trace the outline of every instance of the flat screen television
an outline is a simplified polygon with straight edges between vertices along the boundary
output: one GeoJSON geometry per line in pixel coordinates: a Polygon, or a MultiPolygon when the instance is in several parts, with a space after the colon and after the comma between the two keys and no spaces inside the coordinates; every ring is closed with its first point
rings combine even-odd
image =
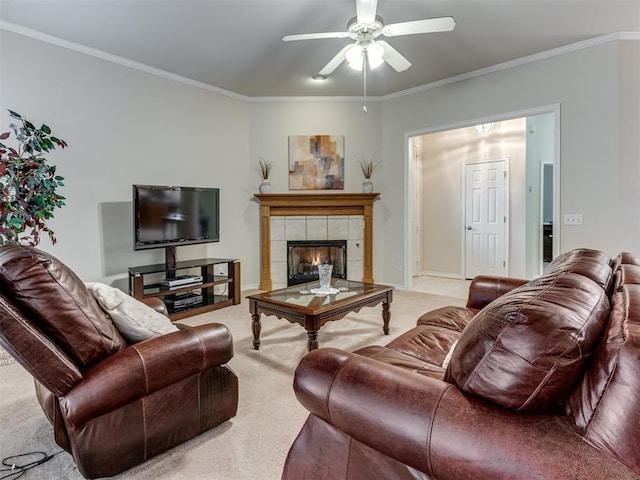
{"type": "Polygon", "coordinates": [[[219,241],[219,188],[210,188],[174,186],[133,185],[134,248],[136,250],[178,246],[219,241]]]}

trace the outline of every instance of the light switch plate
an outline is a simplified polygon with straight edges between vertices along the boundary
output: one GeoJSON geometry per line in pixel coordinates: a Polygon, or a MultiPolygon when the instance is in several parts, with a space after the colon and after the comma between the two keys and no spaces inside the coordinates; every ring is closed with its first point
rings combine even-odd
{"type": "Polygon", "coordinates": [[[583,221],[582,214],[564,214],[563,220],[563,224],[566,225],[582,225],[583,221]]]}

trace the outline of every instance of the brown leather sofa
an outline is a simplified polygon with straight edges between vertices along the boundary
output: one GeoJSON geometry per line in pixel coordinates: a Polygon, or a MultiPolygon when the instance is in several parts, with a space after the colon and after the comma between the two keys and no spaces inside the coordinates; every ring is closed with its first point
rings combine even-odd
{"type": "Polygon", "coordinates": [[[452,480],[498,480],[640,479],[640,260],[625,252],[612,259],[597,250],[577,249],[556,257],[543,276],[531,281],[480,276],[472,281],[466,308],[445,307],[423,315],[414,328],[384,346],[370,346],[351,353],[327,347],[306,354],[296,370],[294,384],[297,399],[311,412],[288,454],[282,478],[286,480],[425,479],[452,480]]]}
{"type": "Polygon", "coordinates": [[[232,336],[224,325],[210,324],[195,327],[181,326],[178,331],[130,345],[123,339],[111,320],[100,308],[81,280],[56,258],[32,247],[0,246],[0,343],[34,378],[38,400],[53,427],[56,442],[72,455],[81,474],[87,478],[107,477],[117,474],[181,443],[236,415],[238,400],[238,378],[226,364],[233,356],[232,336]]]}

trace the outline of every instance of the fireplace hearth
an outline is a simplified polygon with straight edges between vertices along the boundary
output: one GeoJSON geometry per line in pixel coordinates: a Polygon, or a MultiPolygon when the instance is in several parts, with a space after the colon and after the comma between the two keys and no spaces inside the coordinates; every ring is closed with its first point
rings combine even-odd
{"type": "Polygon", "coordinates": [[[332,277],[346,279],[347,277],[347,240],[329,240],[325,241],[309,240],[304,241],[287,241],[287,260],[288,272],[287,285],[290,286],[315,281],[319,279],[317,265],[325,263],[333,264],[332,277]]]}

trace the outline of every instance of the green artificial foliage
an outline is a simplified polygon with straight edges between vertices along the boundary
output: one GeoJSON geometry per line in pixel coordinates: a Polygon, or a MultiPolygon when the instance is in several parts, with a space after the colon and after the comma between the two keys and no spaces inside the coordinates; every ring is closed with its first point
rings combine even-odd
{"type": "MultiPolygon", "coordinates": [[[[10,117],[18,121],[9,125],[18,144],[16,148],[0,143],[0,245],[11,244],[25,244],[34,246],[39,244],[41,232],[46,232],[52,243],[56,243],[54,232],[47,227],[46,222],[52,218],[54,210],[65,205],[65,198],[55,191],[63,185],[64,178],[56,174],[56,167],[47,163],[44,155],[57,147],[64,149],[68,146],[65,141],[52,135],[51,129],[45,123],[38,129],[24,117],[13,111],[9,110],[10,117]]],[[[10,138],[12,132],[6,132],[0,135],[0,141],[4,141],[10,138]]]]}

